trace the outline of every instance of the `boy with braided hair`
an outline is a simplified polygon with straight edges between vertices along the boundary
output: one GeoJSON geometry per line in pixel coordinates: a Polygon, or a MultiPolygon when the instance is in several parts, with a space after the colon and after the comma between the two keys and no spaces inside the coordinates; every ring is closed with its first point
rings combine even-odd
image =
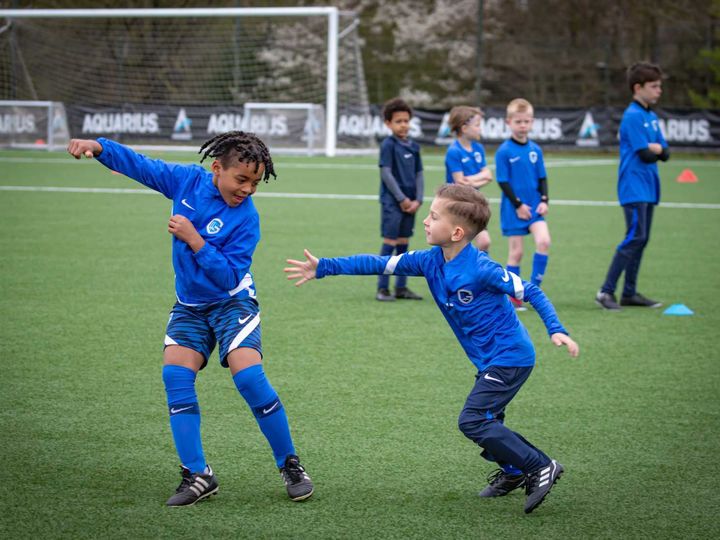
{"type": "Polygon", "coordinates": [[[172,253],[177,301],[171,311],[164,342],[162,375],[166,391],[172,433],[181,465],[182,482],[166,504],[173,507],[191,505],[218,492],[218,481],[206,461],[200,437],[200,412],[195,387],[196,375],[206,364],[217,343],[221,365],[230,369],[236,387],[251,409],[262,432],[269,442],[289,496],[294,502],[306,499],[314,493],[312,481],[300,464],[293,445],[286,413],[276,392],[268,381],[263,370],[259,308],[253,277],[250,271],[253,253],[260,238],[259,217],[252,198],[260,182],[276,176],[271,156],[265,144],[252,133],[233,131],[216,136],[201,145],[202,160],[214,158],[209,171],[198,165],[180,165],[149,158],[109,139],[69,141],[68,152],[77,159],[94,157],[108,168],[121,173],[164,195],[174,203],[167,230],[172,236],[172,253]]]}

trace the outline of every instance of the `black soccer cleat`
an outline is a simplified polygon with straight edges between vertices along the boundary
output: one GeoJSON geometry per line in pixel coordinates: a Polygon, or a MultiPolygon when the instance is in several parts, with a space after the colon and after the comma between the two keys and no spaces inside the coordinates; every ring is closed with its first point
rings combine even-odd
{"type": "Polygon", "coordinates": [[[217,493],[219,489],[218,483],[211,468],[208,466],[209,474],[196,473],[192,473],[185,467],[181,465],[182,480],[174,495],[167,500],[166,505],[170,507],[190,506],[201,500],[209,497],[217,493]]]}
{"type": "Polygon", "coordinates": [[[633,306],[640,307],[657,308],[662,306],[662,303],[648,298],[638,293],[631,296],[622,296],[620,302],[621,306],[633,306]]]}
{"type": "Polygon", "coordinates": [[[387,288],[381,288],[377,290],[376,296],[376,300],[384,302],[388,302],[395,301],[396,298],[390,292],[387,288]]]}
{"type": "Polygon", "coordinates": [[[487,478],[489,485],[478,494],[481,497],[499,497],[504,496],[516,489],[524,485],[525,481],[525,474],[520,473],[516,475],[508,474],[500,468],[489,475],[487,478]]]}
{"type": "Polygon", "coordinates": [[[621,306],[617,302],[614,294],[605,292],[599,291],[595,298],[595,302],[601,307],[606,310],[611,311],[617,311],[621,310],[621,306]]]}
{"type": "Polygon", "coordinates": [[[279,468],[282,479],[285,484],[289,498],[293,501],[301,501],[309,498],[314,493],[314,486],[309,476],[299,462],[299,458],[294,455],[289,455],[286,459],[283,467],[279,468]]]}
{"type": "Polygon", "coordinates": [[[422,300],[422,297],[406,287],[400,287],[395,289],[395,298],[397,299],[420,300],[422,300]]]}
{"type": "Polygon", "coordinates": [[[532,473],[529,473],[526,478],[525,487],[527,496],[524,511],[527,515],[541,504],[555,483],[563,473],[564,469],[562,465],[553,459],[549,464],[532,473]]]}

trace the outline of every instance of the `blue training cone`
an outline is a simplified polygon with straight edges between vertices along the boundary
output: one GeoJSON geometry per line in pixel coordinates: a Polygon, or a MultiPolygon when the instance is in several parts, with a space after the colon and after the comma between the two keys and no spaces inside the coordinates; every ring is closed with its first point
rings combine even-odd
{"type": "Polygon", "coordinates": [[[665,315],[685,316],[689,315],[693,315],[694,313],[693,311],[683,304],[673,304],[666,309],[663,313],[665,315]]]}

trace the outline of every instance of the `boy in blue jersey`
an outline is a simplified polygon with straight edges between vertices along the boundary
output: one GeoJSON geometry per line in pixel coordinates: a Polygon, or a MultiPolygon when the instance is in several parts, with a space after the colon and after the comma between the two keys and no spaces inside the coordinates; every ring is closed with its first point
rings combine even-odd
{"type": "MultiPolygon", "coordinates": [[[[520,276],[520,265],[523,255],[524,236],[532,233],[535,243],[535,252],[532,265],[531,282],[539,287],[542,283],[547,265],[551,240],[548,227],[544,218],[547,214],[549,201],[546,175],[542,150],[537,144],[529,139],[529,134],[532,128],[534,113],[532,105],[524,99],[514,99],[507,106],[506,122],[511,132],[511,138],[500,146],[495,156],[496,176],[498,184],[502,191],[500,220],[502,233],[509,241],[509,247],[507,269],[515,274],[520,276]]],[[[514,306],[519,310],[526,309],[514,299],[514,306]]]]}
{"type": "Polygon", "coordinates": [[[164,195],[173,201],[168,231],[172,236],[172,252],[177,301],[171,311],[164,343],[162,375],[167,396],[171,430],[181,465],[182,482],[166,504],[172,507],[191,505],[216,493],[219,483],[206,461],[200,437],[200,412],[195,387],[196,375],[207,363],[209,357],[218,342],[221,365],[230,369],[236,387],[249,406],[271,447],[289,496],[294,501],[304,500],[313,494],[313,484],[299,461],[294,448],[285,411],[276,392],[267,379],[263,370],[259,308],[250,267],[253,253],[260,238],[259,219],[252,197],[261,181],[275,175],[272,159],[264,143],[253,134],[235,131],[210,139],[201,147],[202,159],[214,158],[209,171],[198,165],[179,165],[151,159],[109,139],[69,141],[68,152],[77,159],[94,157],[108,168],[121,173],[164,195]]]}
{"type": "MultiPolygon", "coordinates": [[[[477,189],[486,185],[492,181],[492,174],[488,166],[483,145],[478,142],[481,134],[482,112],[479,108],[464,106],[456,106],[451,109],[448,122],[451,130],[456,135],[456,139],[447,149],[445,158],[446,178],[446,183],[456,183],[462,185],[469,185],[477,189]]],[[[491,243],[490,235],[487,230],[482,230],[474,240],[479,250],[488,251],[491,243]]]]}
{"type": "MultiPolygon", "coordinates": [[[[412,110],[403,99],[395,98],[385,104],[383,110],[385,124],[392,134],[381,143],[379,163],[381,179],[380,197],[381,209],[381,232],[383,239],[380,256],[388,256],[394,254],[400,255],[408,251],[409,239],[413,233],[416,213],[423,201],[424,177],[419,145],[408,138],[412,110]]],[[[421,300],[421,297],[407,287],[407,276],[397,276],[395,283],[395,295],[391,294],[389,288],[389,276],[381,275],[378,280],[376,299],[380,301],[393,301],[397,299],[421,300]]]]}
{"type": "Polygon", "coordinates": [[[426,238],[432,249],[391,256],[358,255],[342,258],[318,259],[305,249],[305,261],[289,259],[285,273],[299,286],[312,279],[341,274],[356,275],[389,274],[424,276],[434,299],[469,358],[478,370],[473,388],[459,417],[459,429],[483,449],[481,456],[500,465],[500,470],[488,478],[490,485],[479,494],[484,497],[503,496],[524,484],[526,491],[525,513],[530,513],[540,504],[564,469],[561,465],[504,424],[506,408],[530,374],[535,362],[535,352],[529,336],[508,299],[508,295],[531,303],[544,322],[553,344],[566,346],[571,356],[576,357],[580,351],[558,319],[553,306],[538,286],[521,280],[474,246],[471,241],[487,226],[490,215],[487,199],[472,187],[446,183],[439,188],[424,223],[426,238]]]}
{"type": "Polygon", "coordinates": [[[620,310],[621,306],[660,307],[661,303],[650,299],[637,292],[637,279],[642,256],[649,239],[654,210],[660,199],[660,184],[657,161],[667,161],[669,157],[668,145],[658,125],[658,118],[651,108],[660,98],[662,91],[662,72],[658,66],[642,62],[630,67],[627,74],[628,84],[634,99],[624,112],[620,126],[620,161],[618,177],[618,197],[623,209],[626,226],[626,235],[622,242],[618,245],[604,282],[596,296],[596,303],[606,310],[615,311],[620,310]],[[625,272],[624,287],[619,305],[614,294],[620,275],[625,272]]]}

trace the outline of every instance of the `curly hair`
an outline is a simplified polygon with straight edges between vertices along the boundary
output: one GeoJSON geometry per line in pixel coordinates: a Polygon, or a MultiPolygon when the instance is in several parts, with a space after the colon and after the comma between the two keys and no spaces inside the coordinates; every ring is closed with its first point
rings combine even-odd
{"type": "Polygon", "coordinates": [[[264,164],[264,171],[263,180],[267,182],[270,176],[277,177],[274,169],[274,165],[268,149],[264,142],[253,133],[238,131],[230,131],[216,136],[204,142],[198,153],[202,154],[201,163],[208,157],[217,158],[224,169],[228,168],[236,161],[240,163],[255,163],[255,173],[259,168],[260,163],[264,164]]]}

